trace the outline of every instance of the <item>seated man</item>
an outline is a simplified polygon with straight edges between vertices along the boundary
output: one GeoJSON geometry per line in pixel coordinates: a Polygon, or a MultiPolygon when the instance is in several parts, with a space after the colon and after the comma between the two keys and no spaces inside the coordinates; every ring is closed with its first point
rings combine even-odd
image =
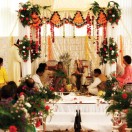
{"type": "Polygon", "coordinates": [[[38,87],[42,88],[43,86],[42,82],[41,82],[40,78],[43,74],[44,73],[44,69],[40,67],[36,70],[36,74],[33,75],[32,78],[35,82],[36,86],[36,87],[40,88],[38,87]]]}
{"type": "Polygon", "coordinates": [[[94,72],[94,77],[95,75],[94,82],[87,87],[89,92],[90,93],[96,95],[98,94],[98,90],[100,89],[104,89],[104,85],[103,87],[104,81],[105,83],[107,79],[105,75],[101,74],[101,70],[99,69],[95,69],[94,72]]]}

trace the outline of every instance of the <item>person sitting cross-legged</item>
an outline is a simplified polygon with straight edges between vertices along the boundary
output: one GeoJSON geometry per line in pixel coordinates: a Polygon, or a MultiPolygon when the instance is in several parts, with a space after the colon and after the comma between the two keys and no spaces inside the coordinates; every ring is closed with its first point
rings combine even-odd
{"type": "Polygon", "coordinates": [[[88,87],[87,85],[88,91],[90,94],[97,95],[99,90],[102,89],[100,90],[104,89],[104,83],[106,82],[107,78],[104,74],[102,74],[100,69],[94,69],[94,78],[95,76],[94,81],[95,82],[91,83],[88,87]]]}

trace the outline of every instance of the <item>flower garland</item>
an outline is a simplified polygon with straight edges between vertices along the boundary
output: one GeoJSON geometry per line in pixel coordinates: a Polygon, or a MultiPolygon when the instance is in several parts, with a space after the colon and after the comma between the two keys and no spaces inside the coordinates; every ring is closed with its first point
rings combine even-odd
{"type": "Polygon", "coordinates": [[[102,44],[103,46],[104,47],[100,48],[99,57],[100,55],[101,60],[100,64],[106,64],[108,61],[111,65],[112,64],[116,62],[117,62],[118,53],[117,49],[118,51],[116,42],[114,42],[113,38],[109,38],[109,44],[107,44],[107,39],[104,40],[102,44]]]}
{"type": "Polygon", "coordinates": [[[31,46],[31,62],[32,62],[36,59],[40,57],[41,53],[41,49],[40,45],[37,46],[35,42],[36,41],[32,41],[31,46]],[[37,50],[36,51],[36,49],[37,49],[37,50]]]}
{"type": "MultiPolygon", "coordinates": [[[[79,28],[87,24],[87,18],[83,18],[82,12],[78,11],[77,10],[72,19],[71,17],[61,19],[60,16],[60,15],[57,11],[53,12],[50,18],[46,17],[44,17],[44,19],[40,17],[41,15],[40,9],[41,10],[46,10],[50,11],[49,10],[48,8],[51,6],[45,6],[43,7],[39,5],[34,5],[29,2],[28,2],[24,4],[22,3],[20,3],[20,9],[18,11],[18,16],[20,20],[20,21],[24,27],[27,26],[39,27],[40,26],[43,24],[43,20],[47,22],[48,23],[54,23],[52,24],[56,27],[61,27],[64,23],[68,23],[74,25],[79,28]]],[[[119,8],[119,4],[113,1],[109,1],[107,7],[105,8],[100,7],[98,3],[96,2],[92,3],[92,5],[90,9],[93,12],[94,16],[99,16],[99,14],[101,11],[105,13],[107,20],[108,21],[112,24],[116,23],[117,24],[121,17],[121,10],[119,8]]]]}

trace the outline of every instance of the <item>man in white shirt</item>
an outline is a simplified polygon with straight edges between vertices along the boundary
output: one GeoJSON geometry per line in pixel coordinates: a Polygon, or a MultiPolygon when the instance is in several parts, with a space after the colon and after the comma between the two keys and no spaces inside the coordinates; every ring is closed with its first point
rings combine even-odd
{"type": "Polygon", "coordinates": [[[43,85],[40,79],[41,76],[43,75],[44,71],[42,68],[38,68],[36,71],[36,74],[33,75],[32,78],[35,82],[35,83],[37,86],[38,87],[43,87],[43,85]]]}
{"type": "MultiPolygon", "coordinates": [[[[87,87],[88,88],[88,92],[94,95],[97,95],[98,93],[98,86],[102,83],[106,82],[107,79],[105,75],[101,74],[101,70],[99,69],[95,69],[94,72],[94,77],[95,75],[94,82],[87,87]]],[[[103,87],[102,84],[101,87],[103,87]]]]}

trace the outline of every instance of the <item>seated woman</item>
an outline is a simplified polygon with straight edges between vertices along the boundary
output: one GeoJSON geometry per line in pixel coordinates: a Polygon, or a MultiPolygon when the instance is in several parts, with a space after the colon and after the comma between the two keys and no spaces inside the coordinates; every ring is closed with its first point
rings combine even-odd
{"type": "Polygon", "coordinates": [[[55,89],[55,91],[59,91],[60,89],[61,87],[62,89],[62,84],[63,80],[66,80],[63,78],[67,78],[67,73],[65,68],[64,67],[62,62],[58,62],[57,67],[55,70],[53,77],[54,75],[53,86],[55,89]]]}
{"type": "Polygon", "coordinates": [[[123,85],[128,83],[132,83],[132,70],[131,61],[131,57],[127,55],[123,57],[123,62],[125,65],[124,74],[121,76],[117,77],[118,82],[119,80],[120,86],[124,86],[123,85]]]}

